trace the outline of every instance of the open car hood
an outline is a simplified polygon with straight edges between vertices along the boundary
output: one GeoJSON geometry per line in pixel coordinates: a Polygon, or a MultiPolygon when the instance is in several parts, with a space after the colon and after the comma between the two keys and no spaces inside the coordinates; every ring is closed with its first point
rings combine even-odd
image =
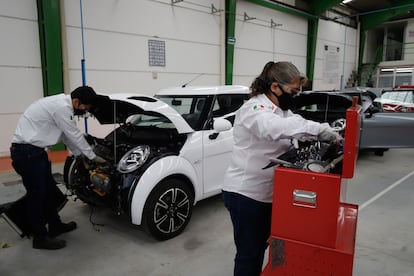
{"type": "Polygon", "coordinates": [[[324,105],[325,106],[331,104],[341,106],[348,107],[352,105],[352,95],[345,94],[336,92],[328,92],[322,91],[324,92],[304,91],[294,98],[294,103],[296,108],[300,108],[307,105],[312,104],[324,105]]]}
{"type": "Polygon", "coordinates": [[[294,98],[295,109],[297,109],[314,104],[318,105],[322,109],[335,109],[339,110],[343,109],[345,110],[352,105],[353,96],[358,98],[358,104],[362,106],[364,112],[366,112],[376,97],[376,94],[371,91],[343,90],[342,91],[304,91],[294,98]]]}
{"type": "Polygon", "coordinates": [[[104,124],[125,123],[128,117],[135,114],[154,115],[165,117],[173,123],[179,133],[188,133],[194,131],[176,110],[165,103],[153,97],[139,94],[133,94],[120,93],[116,94],[112,94],[107,96],[99,95],[97,101],[94,106],[93,110],[89,110],[91,114],[96,117],[100,124],[104,124]]]}

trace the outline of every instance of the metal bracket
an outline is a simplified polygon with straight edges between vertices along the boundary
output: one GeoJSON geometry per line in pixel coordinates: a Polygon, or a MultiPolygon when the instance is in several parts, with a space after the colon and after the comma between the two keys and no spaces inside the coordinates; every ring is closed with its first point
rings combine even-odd
{"type": "Polygon", "coordinates": [[[247,21],[256,19],[256,17],[252,17],[248,16],[246,12],[244,12],[244,21],[247,21]]]}
{"type": "Polygon", "coordinates": [[[281,26],[282,26],[282,24],[274,22],[272,18],[270,24],[271,28],[275,28],[281,26]]]}
{"type": "Polygon", "coordinates": [[[172,5],[180,2],[183,2],[185,0],[171,0],[171,3],[172,5]]]}
{"type": "Polygon", "coordinates": [[[224,10],[215,8],[214,4],[211,4],[211,12],[212,14],[221,12],[222,11],[224,10]]]}

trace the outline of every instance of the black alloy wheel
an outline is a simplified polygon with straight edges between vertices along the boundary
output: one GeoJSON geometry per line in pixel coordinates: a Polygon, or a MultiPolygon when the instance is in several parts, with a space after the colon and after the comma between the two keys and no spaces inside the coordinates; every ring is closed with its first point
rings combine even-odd
{"type": "Polygon", "coordinates": [[[194,201],[194,194],[187,184],[178,179],[168,179],[159,183],[150,194],[144,207],[143,220],[143,224],[145,231],[154,237],[159,240],[165,240],[170,239],[180,234],[186,227],[191,217],[194,201]]]}

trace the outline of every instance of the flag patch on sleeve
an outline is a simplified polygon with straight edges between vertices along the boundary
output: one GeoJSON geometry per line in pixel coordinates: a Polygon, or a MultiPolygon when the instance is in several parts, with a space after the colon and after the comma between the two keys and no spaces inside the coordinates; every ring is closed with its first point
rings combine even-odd
{"type": "Polygon", "coordinates": [[[262,104],[258,104],[260,105],[255,105],[253,106],[253,110],[264,110],[265,108],[266,107],[262,104]]]}

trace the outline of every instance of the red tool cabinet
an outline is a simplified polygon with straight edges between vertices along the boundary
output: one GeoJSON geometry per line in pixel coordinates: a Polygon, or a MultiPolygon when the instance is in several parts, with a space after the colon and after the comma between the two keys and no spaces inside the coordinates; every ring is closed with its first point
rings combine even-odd
{"type": "Polygon", "coordinates": [[[271,233],[269,240],[269,255],[268,261],[261,276],[280,275],[300,276],[325,275],[345,276],[352,275],[358,210],[358,206],[344,202],[346,190],[346,179],[353,178],[358,149],[360,126],[360,114],[361,108],[354,99],[353,107],[347,109],[346,120],[344,152],[341,174],[323,173],[280,167],[275,167],[274,187],[272,211],[271,233]]]}

